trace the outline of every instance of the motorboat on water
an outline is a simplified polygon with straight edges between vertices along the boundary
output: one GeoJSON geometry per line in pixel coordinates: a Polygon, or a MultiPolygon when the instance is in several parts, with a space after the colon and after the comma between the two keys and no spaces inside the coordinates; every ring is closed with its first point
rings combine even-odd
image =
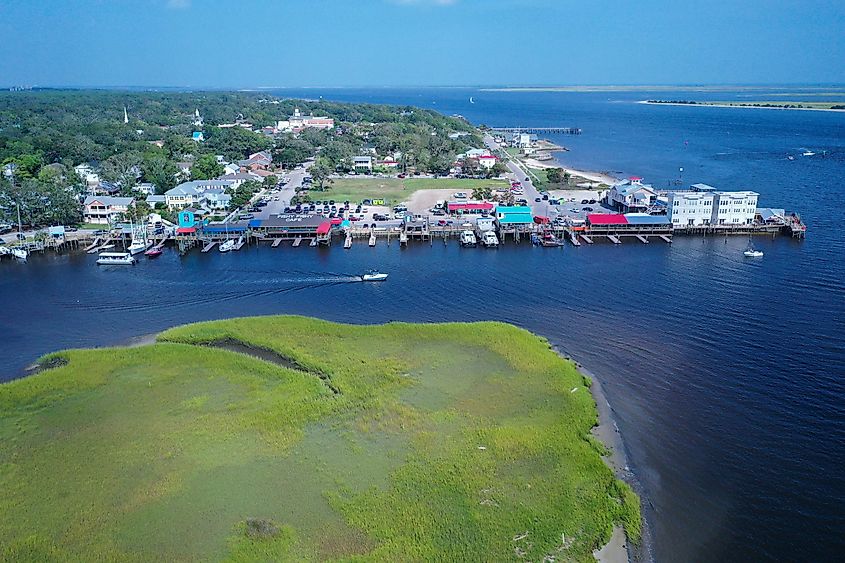
{"type": "Polygon", "coordinates": [[[369,270],[368,272],[361,276],[361,280],[365,282],[382,281],[386,280],[389,275],[385,273],[381,273],[377,270],[369,270]]]}
{"type": "Polygon", "coordinates": [[[136,259],[128,252],[103,252],[98,255],[97,265],[133,265],[136,263],[136,259]]]}
{"type": "Polygon", "coordinates": [[[484,246],[488,248],[495,248],[499,246],[499,241],[495,233],[492,230],[483,232],[481,239],[484,246]]]}
{"type": "Polygon", "coordinates": [[[132,255],[138,254],[144,252],[148,249],[148,244],[141,240],[135,240],[133,239],[132,243],[128,246],[126,250],[132,255]]]}
{"type": "Polygon", "coordinates": [[[234,249],[236,242],[234,239],[230,239],[220,244],[219,249],[220,252],[228,252],[234,249]]]}
{"type": "Polygon", "coordinates": [[[460,238],[460,242],[461,246],[470,247],[475,247],[477,244],[477,239],[474,233],[470,230],[466,230],[461,233],[460,238]]]}
{"type": "Polygon", "coordinates": [[[812,151],[808,150],[802,153],[802,155],[806,157],[809,156],[814,156],[816,153],[812,151]]]}
{"type": "Polygon", "coordinates": [[[750,248],[743,253],[745,257],[763,257],[764,255],[763,251],[752,249],[754,248],[750,248]]]}
{"type": "Polygon", "coordinates": [[[14,247],[16,248],[11,248],[11,254],[17,259],[22,261],[26,261],[29,253],[26,249],[18,247],[14,247]]]}
{"type": "Polygon", "coordinates": [[[145,251],[144,255],[150,258],[154,258],[157,257],[161,255],[163,251],[161,245],[150,248],[146,251],[145,251]]]}

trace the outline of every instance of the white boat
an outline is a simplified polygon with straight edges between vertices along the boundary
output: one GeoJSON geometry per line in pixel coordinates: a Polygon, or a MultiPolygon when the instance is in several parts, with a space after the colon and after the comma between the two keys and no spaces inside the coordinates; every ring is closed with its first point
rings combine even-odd
{"type": "Polygon", "coordinates": [[[763,257],[764,255],[765,254],[761,251],[752,249],[748,249],[743,253],[745,257],[763,257]]]}
{"type": "Polygon", "coordinates": [[[485,247],[490,248],[494,248],[500,244],[496,235],[493,231],[485,231],[482,235],[482,243],[485,247]]]}
{"type": "Polygon", "coordinates": [[[377,270],[370,270],[365,274],[361,276],[361,280],[365,282],[380,281],[385,281],[389,275],[385,273],[381,273],[377,270]]]}
{"type": "Polygon", "coordinates": [[[103,252],[98,255],[97,265],[132,265],[136,263],[136,259],[128,252],[103,252]]]}
{"type": "Polygon", "coordinates": [[[148,246],[145,242],[141,240],[137,240],[133,239],[132,243],[127,247],[127,252],[132,255],[138,254],[143,252],[147,250],[148,246]]]}
{"type": "Polygon", "coordinates": [[[461,246],[469,247],[473,247],[477,245],[477,240],[473,232],[469,230],[466,230],[461,233],[460,238],[460,242],[461,246]]]}
{"type": "Polygon", "coordinates": [[[813,156],[817,153],[808,150],[804,152],[801,154],[804,156],[813,156]]]}
{"type": "Polygon", "coordinates": [[[224,242],[219,245],[219,251],[222,252],[228,252],[234,249],[236,242],[235,240],[231,239],[224,242]]]}
{"type": "Polygon", "coordinates": [[[0,256],[11,254],[11,249],[7,248],[6,246],[0,245],[0,256]]]}
{"type": "Polygon", "coordinates": [[[11,252],[14,257],[19,260],[26,261],[28,257],[28,251],[25,249],[17,247],[11,249],[11,252]]]}

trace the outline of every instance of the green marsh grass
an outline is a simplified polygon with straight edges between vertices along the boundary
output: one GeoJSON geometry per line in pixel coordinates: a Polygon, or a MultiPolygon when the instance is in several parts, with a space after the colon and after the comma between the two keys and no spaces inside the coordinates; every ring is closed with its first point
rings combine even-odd
{"type": "Polygon", "coordinates": [[[510,325],[495,323],[344,325],[300,317],[261,317],[193,324],[165,331],[151,347],[61,351],[66,364],[0,387],[0,559],[61,561],[328,560],[513,560],[520,554],[527,560],[592,560],[591,551],[609,540],[613,526],[621,524],[635,542],[640,534],[639,500],[603,463],[590,432],[598,417],[583,376],[550,349],[547,341],[510,325]],[[229,339],[272,351],[296,363],[295,370],[243,354],[202,345],[229,339]],[[317,374],[329,377],[336,393],[317,374]]]}

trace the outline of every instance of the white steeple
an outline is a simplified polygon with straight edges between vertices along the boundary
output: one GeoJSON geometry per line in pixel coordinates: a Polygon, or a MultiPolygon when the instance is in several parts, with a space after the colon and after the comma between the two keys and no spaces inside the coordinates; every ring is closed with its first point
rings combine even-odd
{"type": "Polygon", "coordinates": [[[129,123],[129,120],[126,106],[124,106],[124,123],[127,124],[129,123]]]}

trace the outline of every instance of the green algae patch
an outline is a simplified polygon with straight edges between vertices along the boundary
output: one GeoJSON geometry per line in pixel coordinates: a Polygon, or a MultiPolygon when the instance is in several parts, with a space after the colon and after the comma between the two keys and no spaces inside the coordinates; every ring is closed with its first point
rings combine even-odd
{"type": "Polygon", "coordinates": [[[504,323],[344,325],[300,317],[259,317],[194,324],[168,330],[150,347],[63,351],[55,368],[0,386],[0,560],[228,561],[391,560],[592,560],[591,552],[609,539],[614,525],[624,525],[631,539],[638,540],[640,517],[638,497],[604,465],[589,432],[597,419],[595,405],[581,375],[538,337],[504,323]],[[233,350],[214,347],[221,342],[242,344],[233,350]]]}

